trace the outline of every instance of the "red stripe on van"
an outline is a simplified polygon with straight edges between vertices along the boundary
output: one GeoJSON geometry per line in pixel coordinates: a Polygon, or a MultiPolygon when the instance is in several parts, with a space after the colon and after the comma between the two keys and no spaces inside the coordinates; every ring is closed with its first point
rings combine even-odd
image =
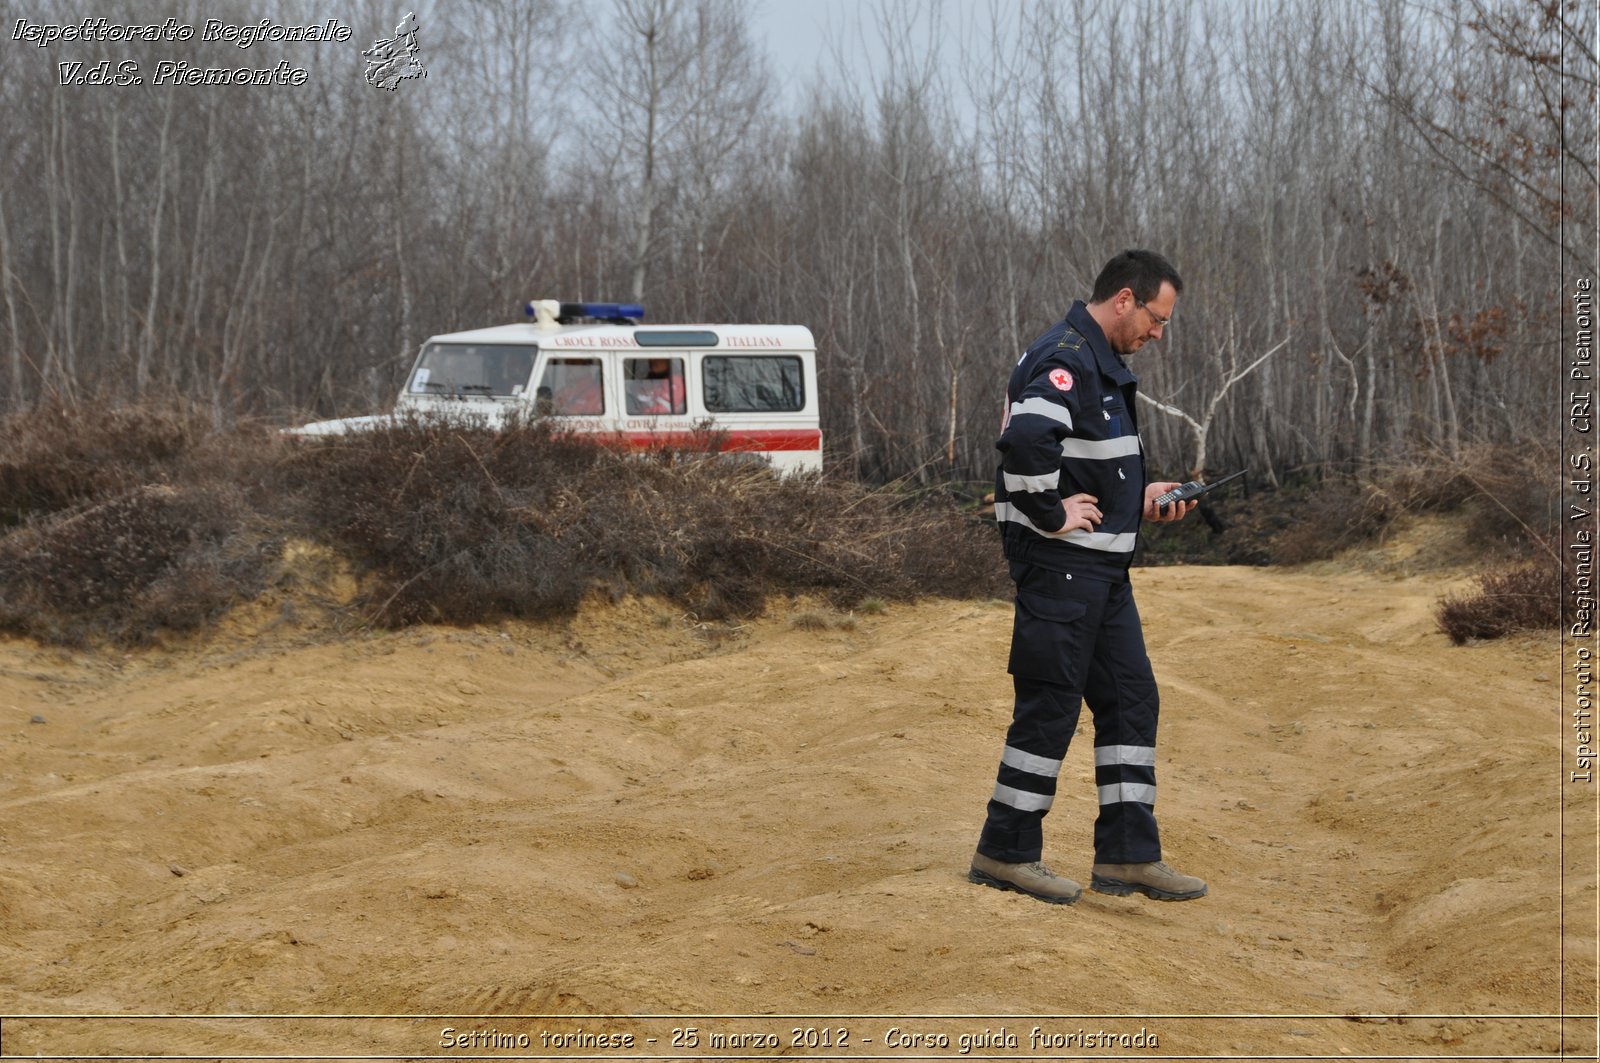
{"type": "Polygon", "coordinates": [[[702,449],[710,438],[722,440],[722,451],[820,451],[822,444],[822,432],[815,429],[746,429],[711,433],[687,431],[631,431],[607,437],[619,441],[630,449],[702,449]]]}

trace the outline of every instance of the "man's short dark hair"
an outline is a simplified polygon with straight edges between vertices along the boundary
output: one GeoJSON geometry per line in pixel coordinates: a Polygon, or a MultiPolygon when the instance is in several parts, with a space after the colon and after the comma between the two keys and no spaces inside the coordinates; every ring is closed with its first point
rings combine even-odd
{"type": "Polygon", "coordinates": [[[1122,288],[1128,288],[1138,300],[1148,302],[1155,299],[1159,294],[1162,283],[1170,283],[1176,293],[1182,293],[1183,283],[1175,268],[1160,254],[1146,250],[1126,250],[1113,257],[1104,267],[1095,281],[1090,302],[1101,303],[1113,298],[1122,288]]]}

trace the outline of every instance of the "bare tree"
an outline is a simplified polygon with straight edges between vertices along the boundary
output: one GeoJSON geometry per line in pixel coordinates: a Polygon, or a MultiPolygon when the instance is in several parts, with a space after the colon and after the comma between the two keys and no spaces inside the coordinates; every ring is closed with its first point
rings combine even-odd
{"type": "Polygon", "coordinates": [[[1579,242],[1593,235],[1600,181],[1595,164],[1595,115],[1600,68],[1593,46],[1596,12],[1593,4],[1566,1],[1488,4],[1483,0],[1467,0],[1467,10],[1422,8],[1426,15],[1442,20],[1475,61],[1428,68],[1433,92],[1424,95],[1377,82],[1367,87],[1406,122],[1443,166],[1531,228],[1539,237],[1581,258],[1593,251],[1579,242]]]}
{"type": "Polygon", "coordinates": [[[1228,343],[1221,354],[1225,366],[1221,382],[1209,398],[1203,402],[1201,414],[1197,417],[1173,405],[1158,400],[1143,391],[1137,392],[1137,397],[1162,412],[1176,417],[1188,426],[1193,433],[1195,445],[1194,456],[1189,466],[1190,476],[1197,478],[1203,475],[1208,455],[1208,441],[1220,406],[1233,386],[1243,380],[1286,346],[1289,341],[1287,337],[1245,365],[1239,365],[1238,346],[1234,343],[1228,343]]]}
{"type": "Polygon", "coordinates": [[[744,27],[746,18],[743,0],[616,0],[620,38],[615,49],[616,62],[606,65],[604,76],[585,85],[583,92],[612,131],[616,143],[626,145],[638,162],[635,196],[631,298],[641,300],[645,294],[651,261],[661,245],[660,213],[674,187],[697,173],[703,191],[719,167],[718,153],[705,154],[708,143],[724,144],[749,126],[767,91],[765,75],[753,60],[744,27]]]}
{"type": "MultiPolygon", "coordinates": [[[[774,98],[745,0],[620,0],[603,44],[570,28],[571,0],[486,0],[472,8],[423,11],[422,49],[435,74],[392,93],[372,88],[332,49],[260,42],[241,61],[303,63],[312,76],[298,89],[145,86],[139,91],[56,91],[57,61],[195,59],[192,45],[135,42],[0,48],[0,407],[14,410],[54,396],[187,397],[233,412],[360,412],[393,395],[420,337],[507,318],[529,296],[650,298],[652,316],[799,321],[817,335],[824,432],[843,469],[867,478],[988,477],[1002,381],[1023,344],[1064,313],[1110,254],[1134,245],[1162,249],[1186,275],[1181,315],[1164,343],[1134,366],[1166,415],[1141,425],[1155,459],[1279,470],[1360,466],[1536,437],[1555,403],[1555,379],[1539,367],[1559,325],[1547,257],[1588,254],[1595,210],[1593,5],[1564,0],[1292,0],[1221,5],[1002,4],[977,23],[952,25],[936,0],[876,0],[849,32],[877,33],[888,60],[863,77],[853,54],[786,113],[774,98]],[[959,83],[943,63],[958,41],[970,43],[959,83]],[[537,36],[560,61],[540,61],[518,43],[537,36]]],[[[146,17],[139,5],[62,0],[52,17],[146,17]]],[[[358,36],[386,32],[395,12],[362,0],[348,18],[358,36]]],[[[184,3],[182,22],[212,10],[184,3]]]]}

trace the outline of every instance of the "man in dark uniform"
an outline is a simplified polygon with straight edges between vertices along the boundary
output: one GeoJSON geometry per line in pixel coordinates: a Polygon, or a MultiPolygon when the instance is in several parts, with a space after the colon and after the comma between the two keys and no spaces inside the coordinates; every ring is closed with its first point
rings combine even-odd
{"type": "Polygon", "coordinates": [[[1093,714],[1095,775],[1100,805],[1095,826],[1090,888],[1120,896],[1137,891],[1165,901],[1203,897],[1207,885],[1164,864],[1154,815],[1157,691],[1128,579],[1140,520],[1169,521],[1185,517],[1194,502],[1157,507],[1154,499],[1177,483],[1147,483],[1135,408],[1136,378],[1122,359],[1162,336],[1182,289],[1181,277],[1166,259],[1150,251],[1126,251],[1113,258],[1097,277],[1089,303],[1078,302],[1028,348],[1010,376],[994,510],[1017,591],[1010,666],[1015,692],[1014,713],[970,875],[972,881],[1058,903],[1072,903],[1082,895],[1079,884],[1055,874],[1042,863],[1042,821],[1052,802],[1063,760],[1085,701],[1093,714]]]}

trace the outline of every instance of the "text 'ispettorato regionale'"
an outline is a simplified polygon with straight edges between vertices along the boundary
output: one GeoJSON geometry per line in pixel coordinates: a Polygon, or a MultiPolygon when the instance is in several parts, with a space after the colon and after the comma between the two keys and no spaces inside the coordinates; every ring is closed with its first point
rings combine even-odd
{"type": "MultiPolygon", "coordinates": [[[[220,19],[208,19],[198,26],[171,17],[156,23],[122,23],[102,17],[86,17],[73,23],[49,23],[17,18],[9,39],[43,48],[66,43],[140,43],[187,42],[223,44],[246,50],[258,43],[347,42],[354,33],[337,18],[306,24],[282,24],[266,18],[254,23],[233,23],[220,19]]],[[[304,69],[282,61],[268,68],[199,65],[188,61],[164,59],[156,62],[148,82],[156,85],[303,84],[310,74],[304,69]]],[[[57,65],[61,85],[138,85],[148,81],[137,60],[104,59],[94,63],[62,62],[57,65]]]]}

